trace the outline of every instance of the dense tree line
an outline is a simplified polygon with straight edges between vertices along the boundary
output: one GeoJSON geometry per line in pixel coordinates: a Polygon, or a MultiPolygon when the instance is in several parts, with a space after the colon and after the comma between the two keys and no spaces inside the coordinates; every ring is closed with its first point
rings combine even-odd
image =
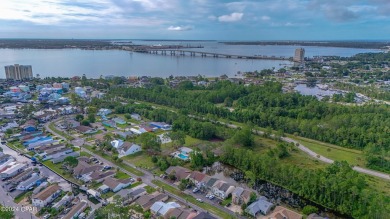
{"type": "Polygon", "coordinates": [[[262,127],[270,127],[275,130],[281,130],[285,132],[335,144],[346,147],[363,149],[369,142],[388,151],[390,143],[390,129],[388,125],[390,121],[390,113],[389,106],[381,105],[351,106],[346,106],[322,102],[311,96],[305,96],[295,93],[283,93],[281,89],[282,85],[278,83],[267,83],[263,86],[249,86],[237,85],[224,80],[204,90],[186,91],[173,89],[163,86],[159,86],[149,89],[140,88],[112,89],[110,93],[117,96],[150,102],[186,110],[187,113],[203,115],[210,114],[217,117],[245,123],[249,122],[262,127]],[[227,96],[235,100],[234,106],[235,110],[231,112],[227,109],[216,105],[216,103],[223,103],[227,96]]]}
{"type": "Polygon", "coordinates": [[[381,219],[387,218],[390,212],[390,199],[379,194],[375,191],[369,190],[364,177],[355,171],[345,162],[337,162],[324,169],[312,170],[304,169],[291,165],[280,163],[277,159],[266,154],[262,155],[256,154],[249,150],[230,147],[226,147],[224,155],[221,157],[221,161],[227,164],[234,166],[258,179],[261,179],[273,182],[315,202],[319,203],[328,208],[336,210],[344,214],[350,215],[355,218],[376,218],[381,219]]]}

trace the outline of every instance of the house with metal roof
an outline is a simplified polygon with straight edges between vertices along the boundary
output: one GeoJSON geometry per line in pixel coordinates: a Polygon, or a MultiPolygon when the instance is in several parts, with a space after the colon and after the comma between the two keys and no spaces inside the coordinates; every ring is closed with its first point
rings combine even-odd
{"type": "Polygon", "coordinates": [[[267,198],[263,196],[261,196],[258,200],[249,205],[245,210],[246,212],[254,217],[256,217],[257,214],[267,215],[271,210],[274,206],[274,204],[270,202],[269,202],[267,198]]]}

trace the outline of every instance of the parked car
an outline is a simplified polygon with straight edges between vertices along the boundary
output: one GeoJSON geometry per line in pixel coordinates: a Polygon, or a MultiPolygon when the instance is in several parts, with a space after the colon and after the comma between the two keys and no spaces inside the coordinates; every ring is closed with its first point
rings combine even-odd
{"type": "Polygon", "coordinates": [[[102,169],[108,170],[112,168],[111,166],[104,166],[104,168],[102,169]]]}
{"type": "Polygon", "coordinates": [[[195,193],[199,191],[199,188],[194,188],[192,192],[195,193]]]}
{"type": "Polygon", "coordinates": [[[204,201],[202,199],[198,198],[196,200],[202,203],[204,201]]]}
{"type": "Polygon", "coordinates": [[[51,214],[47,214],[45,215],[41,218],[46,219],[50,218],[51,214]]]}
{"type": "Polygon", "coordinates": [[[215,198],[215,196],[214,195],[210,195],[209,198],[211,200],[215,198]]]}

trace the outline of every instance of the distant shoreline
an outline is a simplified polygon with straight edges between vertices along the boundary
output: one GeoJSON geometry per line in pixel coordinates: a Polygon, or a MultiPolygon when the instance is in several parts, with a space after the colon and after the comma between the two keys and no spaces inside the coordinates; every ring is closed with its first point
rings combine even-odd
{"type": "Polygon", "coordinates": [[[227,41],[225,42],[218,42],[220,43],[228,45],[262,45],[267,46],[265,45],[286,46],[290,45],[295,46],[307,46],[330,47],[350,48],[371,49],[386,49],[390,46],[390,42],[376,42],[354,41],[227,41]]]}

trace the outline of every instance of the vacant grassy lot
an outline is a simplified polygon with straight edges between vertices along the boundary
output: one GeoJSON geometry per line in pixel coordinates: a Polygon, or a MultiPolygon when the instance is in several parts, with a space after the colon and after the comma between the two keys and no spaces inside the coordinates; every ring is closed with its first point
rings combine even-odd
{"type": "Polygon", "coordinates": [[[294,135],[289,135],[287,136],[299,142],[303,145],[317,153],[321,155],[336,161],[346,161],[350,164],[365,167],[365,166],[364,156],[361,151],[342,147],[335,145],[314,140],[301,137],[293,136],[294,135]]]}

